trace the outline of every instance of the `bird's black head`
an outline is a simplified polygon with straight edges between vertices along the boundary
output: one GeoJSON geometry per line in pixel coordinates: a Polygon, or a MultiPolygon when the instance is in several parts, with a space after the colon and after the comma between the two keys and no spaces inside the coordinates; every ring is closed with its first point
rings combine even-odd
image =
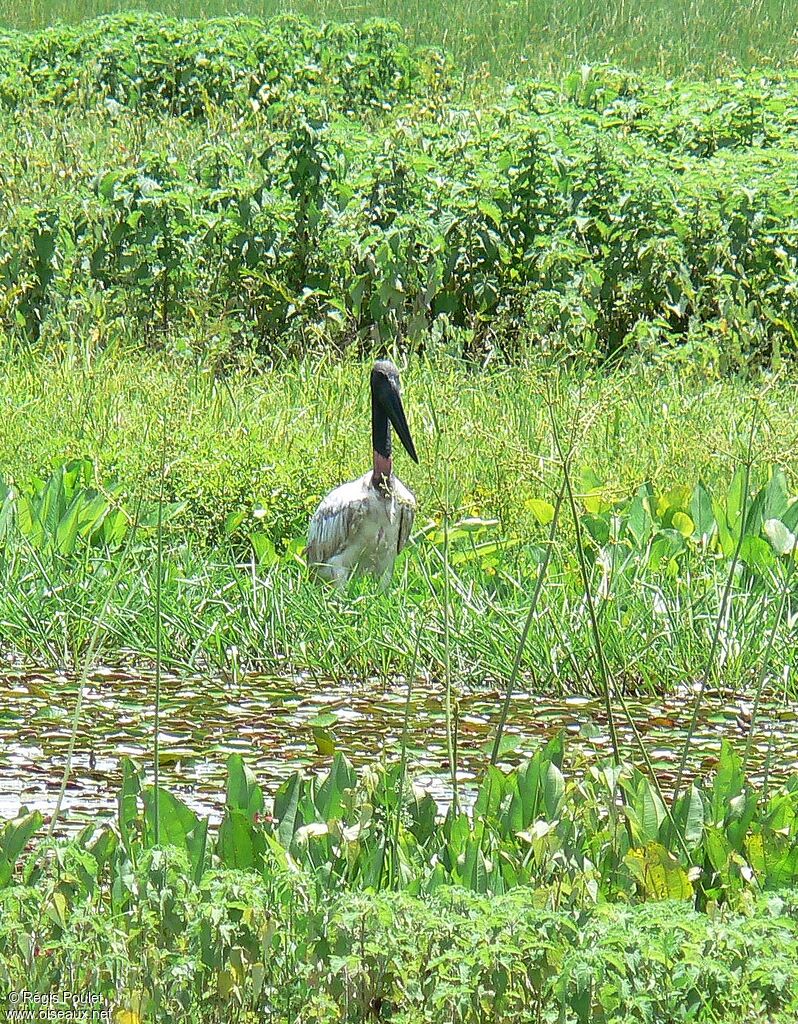
{"type": "Polygon", "coordinates": [[[371,375],[372,409],[372,429],[374,450],[387,459],[391,457],[391,439],[389,422],[392,424],[409,456],[417,463],[418,459],[402,404],[399,373],[395,365],[389,360],[379,360],[374,365],[371,375]]]}

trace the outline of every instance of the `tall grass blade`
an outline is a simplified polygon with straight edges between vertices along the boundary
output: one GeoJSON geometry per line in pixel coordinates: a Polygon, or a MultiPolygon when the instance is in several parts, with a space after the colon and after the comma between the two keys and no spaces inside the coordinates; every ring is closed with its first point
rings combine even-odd
{"type": "Polygon", "coordinates": [[[699,680],[690,721],[681,752],[671,803],[673,809],[680,794],[690,748],[697,724],[699,712],[707,682],[714,663],[722,626],[731,596],[732,587],[745,534],[745,526],[748,513],[748,503],[750,491],[750,476],[753,460],[753,442],[759,406],[758,401],[754,400],[744,468],[744,479],[739,514],[739,532],[726,580],[707,658],[699,680]]]}
{"type": "Polygon", "coordinates": [[[517,644],[512,667],[505,691],[491,754],[490,765],[495,766],[499,757],[500,749],[515,686],[519,673],[522,656],[536,611],[549,565],[558,523],[560,511],[566,490],[565,480],[563,479],[555,504],[553,517],[551,521],[544,557],[539,569],[535,587],[522,631],[517,644]]]}

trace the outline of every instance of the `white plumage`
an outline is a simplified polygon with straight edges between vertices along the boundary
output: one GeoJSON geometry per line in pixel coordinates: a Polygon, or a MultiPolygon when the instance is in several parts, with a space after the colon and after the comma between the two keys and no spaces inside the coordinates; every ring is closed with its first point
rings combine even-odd
{"type": "Polygon", "coordinates": [[[413,525],[416,503],[414,495],[397,477],[392,477],[387,491],[373,485],[373,471],[369,471],[360,478],[337,487],[324,498],[312,518],[309,526],[307,554],[308,561],[321,578],[342,586],[352,574],[369,573],[375,575],[385,587],[392,572],[395,559],[407,543],[413,525]]]}
{"type": "Polygon", "coordinates": [[[374,574],[385,588],[389,580],[396,557],[406,544],[412,528],[416,504],[413,493],[393,474],[391,452],[391,423],[411,458],[418,461],[402,404],[398,370],[390,361],[377,361],[371,375],[373,468],[358,479],[337,487],[322,500],[310,522],[306,552],[308,564],[319,577],[342,587],[351,576],[366,573],[374,574]]]}

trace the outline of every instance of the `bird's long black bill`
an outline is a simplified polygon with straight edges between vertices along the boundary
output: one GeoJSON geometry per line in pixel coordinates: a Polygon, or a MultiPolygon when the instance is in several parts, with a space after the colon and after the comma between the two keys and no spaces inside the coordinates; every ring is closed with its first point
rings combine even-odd
{"type": "Polygon", "coordinates": [[[417,463],[419,461],[410,432],[399,391],[394,387],[390,387],[385,398],[385,406],[390,421],[409,456],[417,463]]]}

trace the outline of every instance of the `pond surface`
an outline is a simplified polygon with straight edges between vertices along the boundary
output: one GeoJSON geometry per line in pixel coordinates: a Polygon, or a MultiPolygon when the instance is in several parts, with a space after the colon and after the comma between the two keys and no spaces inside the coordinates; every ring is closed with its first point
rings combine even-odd
{"type": "MultiPolygon", "coordinates": [[[[240,752],[269,793],[297,768],[323,771],[330,761],[330,740],[356,764],[399,758],[407,688],[404,682],[325,683],[305,677],[283,679],[249,676],[236,680],[165,676],[162,680],[160,782],[216,822],[223,803],[227,755],[240,752]]],[[[137,673],[106,669],[97,671],[87,683],[72,769],[60,820],[64,830],[73,831],[85,820],[115,813],[121,756],[129,755],[151,776],[154,717],[154,679],[137,673]]],[[[8,671],[0,678],[0,820],[17,815],[21,804],[47,815],[53,812],[65,762],[78,687],[76,679],[59,673],[8,671]]],[[[569,735],[569,748],[583,765],[607,756],[610,748],[603,701],[585,694],[555,700],[520,691],[514,698],[506,731],[517,743],[501,762],[513,764],[563,728],[569,735]]],[[[430,790],[443,808],[449,797],[443,686],[420,680],[412,688],[410,712],[410,761],[419,782],[430,790]]],[[[663,698],[627,700],[664,789],[672,784],[693,706],[693,690],[663,698]]],[[[752,712],[750,700],[706,693],[687,762],[691,773],[712,771],[724,736],[743,756],[752,712]]],[[[758,710],[748,775],[760,782],[771,742],[770,777],[775,782],[798,770],[798,714],[794,706],[769,700],[758,710]]],[[[462,695],[459,700],[458,763],[464,790],[487,762],[503,695],[495,690],[462,695]]],[[[618,707],[619,733],[626,757],[642,765],[631,730],[618,707]]]]}

